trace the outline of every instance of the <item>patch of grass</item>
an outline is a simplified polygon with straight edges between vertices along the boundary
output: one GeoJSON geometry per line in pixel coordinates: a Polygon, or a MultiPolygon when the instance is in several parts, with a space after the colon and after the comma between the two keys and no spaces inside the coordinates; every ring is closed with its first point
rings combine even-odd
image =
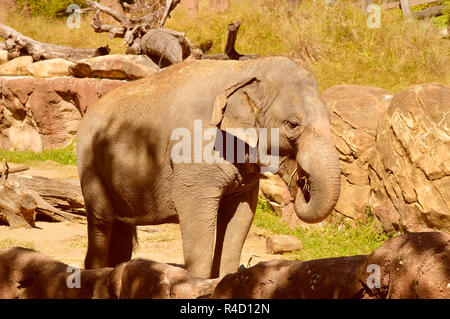
{"type": "Polygon", "coordinates": [[[44,1],[40,0],[16,0],[18,10],[21,11],[27,6],[30,12],[34,17],[39,15],[55,17],[56,16],[64,16],[66,12],[67,7],[72,4],[76,4],[82,7],[86,6],[84,0],[48,0],[44,1]]]}
{"type": "Polygon", "coordinates": [[[286,224],[281,222],[279,217],[274,214],[268,204],[260,199],[257,208],[254,221],[254,225],[261,228],[269,230],[275,234],[291,235],[295,236],[302,240],[304,249],[286,254],[294,259],[299,259],[305,261],[315,259],[357,255],[370,254],[386,240],[394,236],[386,234],[378,228],[373,218],[369,215],[364,223],[358,223],[357,226],[353,226],[348,222],[342,222],[336,225],[323,223],[321,226],[313,226],[309,229],[299,228],[292,230],[286,224]]]}
{"type": "Polygon", "coordinates": [[[27,163],[31,161],[52,161],[63,164],[70,165],[76,165],[76,155],[74,142],[68,146],[64,148],[48,149],[37,153],[30,151],[12,151],[8,150],[0,149],[0,159],[6,159],[7,162],[18,163],[27,163]]]}
{"type": "Polygon", "coordinates": [[[8,239],[0,240],[0,249],[10,248],[15,247],[21,247],[30,249],[34,249],[34,246],[32,242],[26,241],[22,241],[6,238],[8,239]]]}
{"type": "Polygon", "coordinates": [[[337,84],[345,83],[379,87],[395,92],[416,84],[431,82],[450,83],[450,41],[441,39],[433,20],[416,20],[408,22],[403,19],[400,10],[387,10],[381,12],[381,28],[367,28],[368,15],[364,15],[361,11],[360,4],[347,1],[337,1],[332,7],[327,7],[323,1],[303,1],[295,8],[291,2],[283,0],[272,0],[232,1],[229,10],[222,14],[212,13],[206,9],[208,1],[200,0],[200,16],[193,20],[188,20],[186,10],[178,9],[173,12],[172,17],[168,22],[169,27],[186,32],[187,36],[196,43],[210,48],[209,53],[217,53],[223,50],[227,36],[226,27],[228,23],[240,20],[242,24],[236,45],[238,52],[265,55],[283,54],[306,59],[318,80],[320,91],[337,84]]]}
{"type": "MultiPolygon", "coordinates": [[[[238,20],[242,22],[236,46],[238,52],[247,54],[272,55],[288,55],[306,60],[317,78],[320,92],[331,86],[344,83],[380,87],[395,93],[416,84],[435,82],[450,84],[450,41],[441,39],[438,30],[438,25],[448,25],[450,17],[450,0],[444,0],[448,8],[443,16],[436,19],[406,21],[402,16],[401,10],[381,10],[381,28],[368,28],[367,23],[368,16],[362,13],[360,3],[346,0],[337,0],[333,6],[327,6],[324,1],[304,0],[296,7],[288,0],[248,0],[232,1],[229,9],[222,14],[208,10],[209,0],[199,0],[200,13],[199,17],[191,20],[187,19],[187,10],[180,5],[171,15],[166,27],[187,33],[188,38],[208,53],[218,53],[223,51],[227,37],[227,25],[238,20]]],[[[26,17],[14,13],[4,18],[2,22],[39,41],[75,47],[97,47],[109,44],[112,53],[125,53],[123,39],[110,39],[107,33],[95,33],[90,25],[92,13],[82,17],[80,29],[70,29],[66,26],[65,19],[38,16],[26,17]]]]}
{"type": "Polygon", "coordinates": [[[30,16],[32,17],[23,16],[18,13],[13,13],[3,18],[0,16],[1,22],[13,28],[24,35],[41,42],[65,46],[81,48],[94,48],[108,45],[111,50],[111,54],[124,54],[126,49],[123,43],[123,39],[111,39],[107,33],[95,33],[90,25],[92,17],[91,13],[84,15],[81,19],[80,28],[69,28],[66,23],[66,19],[61,19],[44,16],[30,16]]]}

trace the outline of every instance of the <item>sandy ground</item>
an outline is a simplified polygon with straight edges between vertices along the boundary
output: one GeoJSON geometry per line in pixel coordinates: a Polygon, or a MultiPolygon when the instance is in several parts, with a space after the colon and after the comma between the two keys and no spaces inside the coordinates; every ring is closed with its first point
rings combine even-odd
{"type": "MultiPolygon", "coordinates": [[[[34,249],[72,266],[83,267],[87,244],[87,224],[65,222],[61,223],[37,222],[35,229],[10,229],[6,226],[0,226],[0,248],[15,246],[21,246],[34,249]]],[[[155,226],[144,226],[145,231],[138,229],[138,245],[133,254],[133,258],[144,258],[166,263],[183,264],[183,254],[180,228],[178,224],[164,224],[155,226]]],[[[265,254],[265,237],[268,233],[267,231],[253,226],[248,234],[241,257],[241,264],[248,265],[253,265],[261,261],[282,258],[282,256],[265,254]]],[[[76,166],[68,166],[50,162],[41,163],[37,162],[30,165],[31,169],[20,174],[56,178],[78,179],[76,166]]]]}

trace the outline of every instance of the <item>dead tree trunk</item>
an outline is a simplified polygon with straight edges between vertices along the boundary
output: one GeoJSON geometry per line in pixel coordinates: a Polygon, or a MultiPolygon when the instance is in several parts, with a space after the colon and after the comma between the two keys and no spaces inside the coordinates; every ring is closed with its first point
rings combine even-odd
{"type": "Polygon", "coordinates": [[[96,11],[96,15],[91,24],[95,32],[108,32],[111,37],[116,38],[124,38],[124,44],[128,47],[126,53],[129,54],[143,54],[148,55],[157,65],[164,66],[180,62],[189,56],[193,47],[192,43],[187,39],[184,33],[163,28],[164,25],[171,13],[181,0],[166,0],[164,5],[157,5],[160,1],[153,5],[143,1],[138,1],[133,5],[125,5],[130,12],[147,12],[140,17],[136,16],[130,17],[91,0],[85,0],[91,9],[96,11]],[[121,25],[104,24],[98,16],[102,12],[112,17],[121,25]]]}
{"type": "Polygon", "coordinates": [[[419,19],[423,19],[440,16],[443,14],[443,10],[445,9],[445,5],[437,5],[439,6],[430,7],[423,10],[419,12],[415,12],[414,15],[415,17],[419,19]]]}
{"type": "Polygon", "coordinates": [[[79,183],[75,181],[53,179],[49,179],[44,177],[26,176],[14,176],[9,174],[15,172],[19,172],[28,168],[23,165],[17,166],[10,169],[5,160],[0,173],[0,221],[8,223],[12,228],[23,227],[34,227],[35,216],[52,221],[80,221],[85,219],[84,203],[79,183]]]}
{"type": "Polygon", "coordinates": [[[1,23],[0,24],[0,37],[5,38],[4,50],[7,50],[10,59],[15,58],[19,56],[28,55],[32,56],[34,61],[56,58],[61,58],[73,61],[79,61],[77,60],[108,54],[110,51],[108,47],[92,48],[74,48],[39,42],[23,35],[15,30],[1,23]]]}
{"type": "Polygon", "coordinates": [[[227,42],[223,53],[219,54],[207,55],[201,55],[201,59],[224,60],[246,60],[259,57],[256,55],[243,55],[238,53],[235,48],[235,44],[237,39],[237,35],[241,24],[240,20],[236,22],[228,25],[228,33],[227,42]]]}
{"type": "Polygon", "coordinates": [[[0,221],[8,223],[11,228],[30,228],[35,227],[35,211],[37,207],[37,203],[31,195],[23,192],[19,189],[9,183],[4,183],[4,185],[0,185],[0,221]]]}

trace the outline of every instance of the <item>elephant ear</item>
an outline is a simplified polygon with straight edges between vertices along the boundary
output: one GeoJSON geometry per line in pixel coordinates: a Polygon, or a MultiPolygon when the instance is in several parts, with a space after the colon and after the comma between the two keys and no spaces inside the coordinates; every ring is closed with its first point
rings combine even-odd
{"type": "Polygon", "coordinates": [[[258,141],[257,122],[256,118],[259,109],[258,106],[261,94],[260,82],[256,77],[251,77],[236,83],[226,88],[216,97],[211,120],[211,124],[216,126],[223,131],[233,135],[242,140],[252,147],[256,147],[258,141]],[[248,134],[251,128],[255,129],[256,134],[248,134]]]}

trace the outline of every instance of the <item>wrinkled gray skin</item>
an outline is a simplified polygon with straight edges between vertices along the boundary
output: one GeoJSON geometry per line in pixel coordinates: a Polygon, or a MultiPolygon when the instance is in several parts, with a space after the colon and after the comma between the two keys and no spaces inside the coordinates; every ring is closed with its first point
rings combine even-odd
{"type": "Polygon", "coordinates": [[[283,57],[268,57],[243,62],[231,61],[199,61],[185,62],[168,68],[152,77],[128,84],[106,95],[84,117],[77,136],[78,167],[88,215],[88,250],[85,262],[86,268],[114,266],[131,258],[136,225],[151,225],[169,222],[181,222],[185,268],[197,277],[215,277],[237,271],[243,244],[252,222],[257,204],[260,164],[226,162],[209,164],[205,163],[177,164],[171,158],[172,147],[180,141],[170,139],[174,128],[188,128],[193,136],[194,120],[202,120],[203,128],[216,127],[224,131],[230,128],[279,128],[279,154],[296,160],[300,177],[306,176],[310,187],[310,201],[305,200],[301,187],[297,187],[295,210],[301,219],[310,223],[320,222],[330,214],[338,198],[340,187],[340,170],[336,149],[332,142],[328,110],[320,100],[315,79],[309,71],[293,60],[283,57]]]}

